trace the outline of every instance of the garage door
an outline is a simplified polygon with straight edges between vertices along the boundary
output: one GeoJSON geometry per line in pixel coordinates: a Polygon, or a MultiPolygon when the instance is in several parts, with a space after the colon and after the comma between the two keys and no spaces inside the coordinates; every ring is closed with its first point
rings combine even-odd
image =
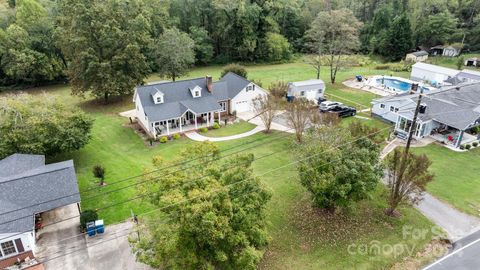
{"type": "Polygon", "coordinates": [[[237,112],[244,112],[249,111],[251,110],[250,103],[249,101],[239,101],[235,103],[235,108],[237,112]]]}

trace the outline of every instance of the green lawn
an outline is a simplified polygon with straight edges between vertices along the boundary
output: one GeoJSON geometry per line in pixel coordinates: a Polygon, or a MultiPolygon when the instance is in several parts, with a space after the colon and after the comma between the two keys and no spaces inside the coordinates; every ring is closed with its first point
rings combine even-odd
{"type": "MultiPolygon", "coordinates": [[[[457,69],[457,62],[459,58],[459,57],[463,57],[464,60],[475,57],[480,57],[480,54],[476,53],[478,54],[462,54],[458,57],[453,57],[435,56],[437,57],[430,56],[427,61],[427,63],[438,65],[454,69],[457,69]]],[[[480,71],[480,68],[471,66],[462,66],[461,69],[468,69],[480,71]]]]}
{"type": "Polygon", "coordinates": [[[428,191],[438,198],[447,202],[457,208],[465,212],[476,216],[480,216],[480,149],[474,149],[467,152],[455,152],[439,145],[431,145],[421,148],[412,148],[415,153],[419,153],[426,154],[432,162],[431,171],[435,173],[435,178],[427,187],[428,191]]]}
{"type": "MultiPolygon", "coordinates": [[[[269,232],[272,238],[268,249],[260,265],[260,269],[382,269],[391,265],[409,254],[404,253],[396,257],[392,254],[373,256],[375,254],[358,252],[348,255],[348,244],[369,245],[378,241],[383,245],[406,244],[418,251],[431,239],[430,233],[425,239],[418,240],[402,236],[402,226],[407,225],[419,229],[429,229],[432,225],[429,221],[412,208],[408,207],[400,209],[403,215],[400,219],[392,219],[385,216],[382,211],[386,206],[385,192],[381,186],[370,200],[360,203],[355,210],[332,217],[326,217],[311,208],[308,199],[308,195],[299,183],[294,166],[285,166],[294,160],[290,152],[290,135],[277,132],[269,134],[259,133],[243,139],[218,143],[224,154],[234,153],[243,149],[254,154],[256,158],[269,154],[273,155],[258,160],[253,163],[254,172],[259,175],[277,167],[281,168],[260,177],[272,189],[273,197],[267,208],[269,232]]],[[[139,199],[133,199],[136,195],[135,187],[130,187],[137,179],[124,179],[141,173],[150,167],[152,157],[159,155],[167,159],[174,157],[187,146],[196,143],[185,138],[149,147],[128,125],[128,120],[118,116],[118,112],[134,108],[129,96],[108,105],[101,105],[89,98],[81,99],[70,95],[69,85],[58,85],[28,91],[35,94],[43,89],[58,96],[68,106],[79,106],[95,118],[91,142],[83,149],[55,157],[49,161],[70,159],[74,160],[81,193],[83,209],[100,209],[99,214],[108,224],[120,222],[130,217],[130,209],[139,214],[152,210],[152,206],[139,199]],[[107,169],[106,178],[107,187],[98,187],[91,171],[94,164],[102,164],[107,169]],[[114,207],[103,209],[105,206],[117,203],[114,207]],[[123,189],[113,193],[106,193],[119,188],[123,189]]],[[[265,87],[277,80],[291,81],[315,78],[314,70],[303,62],[275,65],[257,65],[248,67],[249,78],[262,82],[265,87]]],[[[383,73],[366,67],[367,68],[353,68],[339,71],[338,82],[334,85],[327,83],[327,92],[366,106],[375,96],[366,92],[348,89],[341,84],[343,80],[354,77],[355,74],[370,75],[383,73]]],[[[225,136],[246,130],[248,125],[243,123],[208,132],[206,136],[225,136]]],[[[208,74],[219,77],[221,66],[194,68],[187,77],[196,77],[208,74]]],[[[380,128],[386,126],[379,120],[362,120],[380,128]]],[[[327,81],[328,69],[324,68],[321,73],[323,79],[327,81]]],[[[153,76],[148,81],[160,79],[153,76]]]]}
{"type": "Polygon", "coordinates": [[[247,132],[255,128],[257,126],[253,124],[242,120],[240,122],[232,124],[225,126],[222,125],[220,129],[213,129],[209,130],[207,133],[201,134],[207,137],[224,137],[243,133],[247,132]]]}

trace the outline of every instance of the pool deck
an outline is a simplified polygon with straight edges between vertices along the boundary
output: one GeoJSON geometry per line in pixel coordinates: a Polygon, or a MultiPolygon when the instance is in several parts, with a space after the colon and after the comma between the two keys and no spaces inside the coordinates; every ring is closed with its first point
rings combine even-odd
{"type": "Polygon", "coordinates": [[[365,91],[378,95],[383,96],[389,96],[393,95],[398,94],[397,92],[379,87],[376,87],[368,84],[368,81],[365,81],[359,82],[355,79],[351,79],[344,81],[343,84],[348,87],[365,91]]]}

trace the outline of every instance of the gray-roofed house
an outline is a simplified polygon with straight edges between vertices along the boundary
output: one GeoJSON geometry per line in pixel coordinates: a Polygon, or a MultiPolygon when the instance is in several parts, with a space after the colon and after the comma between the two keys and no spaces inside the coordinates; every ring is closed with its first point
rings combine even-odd
{"type": "Polygon", "coordinates": [[[170,82],[163,82],[136,87],[133,100],[136,106],[135,112],[138,122],[150,137],[184,132],[214,125],[215,120],[220,122],[222,115],[246,112],[252,110],[252,101],[260,95],[267,95],[266,91],[254,83],[234,73],[230,72],[214,83],[211,76],[170,82]]]}
{"type": "Polygon", "coordinates": [[[427,51],[421,50],[422,51],[411,52],[413,53],[408,53],[406,56],[406,61],[415,62],[423,62],[427,60],[429,55],[427,51]]]}
{"type": "MultiPolygon", "coordinates": [[[[473,83],[449,87],[445,87],[441,90],[425,93],[422,99],[422,106],[417,120],[417,124],[414,130],[414,138],[418,139],[429,136],[444,143],[448,146],[456,148],[463,144],[479,140],[479,135],[474,133],[474,129],[480,125],[480,83],[473,83]]],[[[404,94],[376,99],[372,101],[372,115],[395,124],[395,131],[399,137],[405,138],[411,127],[416,104],[418,98],[418,94],[404,94]]]]}
{"type": "Polygon", "coordinates": [[[35,215],[80,202],[80,198],[74,166],[72,160],[45,165],[45,156],[39,155],[13,154],[0,161],[0,270],[27,257],[34,258],[33,250],[35,243],[35,215]]]}

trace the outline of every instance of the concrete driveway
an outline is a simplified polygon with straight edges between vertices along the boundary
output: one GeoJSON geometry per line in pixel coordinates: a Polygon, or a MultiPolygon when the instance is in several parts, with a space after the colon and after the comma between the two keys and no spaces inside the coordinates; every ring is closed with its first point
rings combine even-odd
{"type": "MultiPolygon", "coordinates": [[[[276,130],[290,133],[294,133],[294,129],[290,128],[284,114],[286,112],[282,111],[278,111],[272,122],[271,127],[272,130],[276,130]]],[[[245,121],[247,121],[261,127],[265,127],[262,121],[259,116],[255,116],[254,112],[248,111],[250,112],[237,113],[237,117],[245,121]]]]}
{"type": "MultiPolygon", "coordinates": [[[[79,229],[79,218],[74,218],[42,229],[39,233],[36,248],[36,256],[39,261],[44,262],[45,270],[103,270],[108,269],[115,270],[119,269],[126,270],[146,270],[151,268],[135,261],[135,257],[132,253],[128,241],[127,236],[133,226],[131,222],[126,222],[118,224],[107,226],[104,234],[98,235],[93,237],[89,237],[81,233],[79,229]]],[[[47,224],[78,215],[78,210],[76,205],[70,205],[47,213],[44,217],[44,223],[47,224]]]]}

